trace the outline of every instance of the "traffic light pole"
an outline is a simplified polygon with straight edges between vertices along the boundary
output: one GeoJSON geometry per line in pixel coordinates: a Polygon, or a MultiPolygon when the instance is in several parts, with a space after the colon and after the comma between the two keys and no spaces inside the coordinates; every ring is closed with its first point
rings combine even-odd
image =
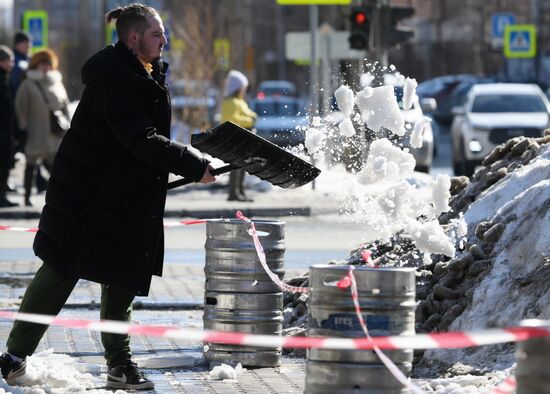
{"type": "Polygon", "coordinates": [[[374,0],[372,8],[373,10],[373,25],[374,23],[373,47],[375,51],[375,58],[383,68],[388,66],[388,46],[385,37],[385,28],[388,23],[388,15],[387,11],[389,6],[389,0],[374,0]]]}
{"type": "Polygon", "coordinates": [[[309,5],[311,41],[310,74],[309,89],[312,109],[311,116],[318,116],[319,102],[319,82],[318,51],[318,44],[319,40],[318,33],[318,24],[319,14],[317,5],[309,5]]]}

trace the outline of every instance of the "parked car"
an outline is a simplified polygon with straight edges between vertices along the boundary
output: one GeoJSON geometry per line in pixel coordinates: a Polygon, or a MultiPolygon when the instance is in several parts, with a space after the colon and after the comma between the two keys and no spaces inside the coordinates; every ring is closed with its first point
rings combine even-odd
{"type": "Polygon", "coordinates": [[[424,118],[424,112],[433,112],[437,108],[436,101],[432,98],[424,98],[420,99],[420,104],[414,103],[412,107],[408,110],[403,110],[403,87],[395,85],[394,90],[398,103],[403,115],[408,132],[398,140],[402,146],[409,149],[410,153],[414,156],[416,163],[416,170],[419,171],[429,173],[432,165],[435,147],[434,138],[434,129],[439,126],[434,122],[427,123],[424,129],[422,145],[420,148],[412,148],[410,145],[410,133],[418,122],[424,118]]]}
{"type": "Polygon", "coordinates": [[[550,103],[545,95],[537,85],[529,84],[494,83],[490,84],[474,85],[469,91],[464,105],[453,109],[455,117],[451,127],[451,136],[453,155],[453,168],[456,175],[472,175],[476,167],[495,147],[511,138],[519,136],[534,137],[542,136],[544,130],[549,124],[550,103]]]}
{"type": "Polygon", "coordinates": [[[274,97],[284,96],[297,97],[297,90],[295,86],[292,82],[283,80],[269,80],[267,81],[263,81],[259,84],[257,93],[256,97],[261,100],[267,97],[276,96],[274,97]]]}
{"type": "Polygon", "coordinates": [[[428,97],[436,100],[437,104],[437,108],[433,113],[434,118],[443,124],[450,124],[453,118],[452,111],[452,95],[454,90],[464,82],[469,82],[473,84],[478,79],[476,76],[467,74],[461,74],[459,75],[447,75],[438,77],[422,82],[417,86],[416,93],[420,99],[428,97]]]}
{"type": "MultiPolygon", "coordinates": [[[[420,104],[415,102],[409,110],[403,110],[403,86],[394,86],[394,93],[404,118],[407,131],[403,137],[398,137],[388,130],[383,130],[375,131],[365,127],[365,136],[367,145],[375,138],[387,138],[397,144],[409,150],[415,159],[416,163],[415,170],[423,172],[430,172],[432,165],[435,147],[434,132],[437,134],[438,127],[436,122],[431,122],[426,124],[423,135],[422,147],[418,148],[411,148],[410,141],[411,132],[417,123],[425,117],[424,112],[428,113],[434,111],[437,106],[436,101],[432,98],[426,98],[420,99],[420,104]]],[[[345,117],[339,109],[336,102],[335,107],[336,110],[330,113],[327,118],[332,125],[337,126],[345,117]]],[[[344,138],[339,136],[331,136],[332,139],[336,140],[344,138]]],[[[359,130],[360,125],[356,125],[356,130],[359,130]]],[[[345,159],[339,158],[340,162],[345,159]]]]}
{"type": "Polygon", "coordinates": [[[478,84],[482,84],[495,83],[499,82],[496,78],[492,77],[477,77],[473,79],[468,78],[457,84],[450,94],[447,100],[443,103],[443,108],[438,109],[439,115],[451,120],[451,124],[454,116],[452,109],[458,106],[464,105],[467,95],[469,91],[474,85],[478,84]]]}
{"type": "Polygon", "coordinates": [[[255,128],[258,135],[282,147],[296,146],[305,142],[305,132],[301,128],[309,124],[309,119],[307,115],[306,108],[304,101],[298,98],[292,97],[266,97],[263,99],[256,99],[251,101],[250,105],[252,110],[258,114],[258,118],[255,124],[255,128]]]}

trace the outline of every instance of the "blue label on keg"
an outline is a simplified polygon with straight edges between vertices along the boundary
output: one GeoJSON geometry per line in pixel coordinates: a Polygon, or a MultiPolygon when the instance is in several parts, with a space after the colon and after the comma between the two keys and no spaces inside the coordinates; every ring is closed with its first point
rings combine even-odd
{"type": "MultiPolygon", "coordinates": [[[[321,321],[321,327],[319,328],[340,331],[361,331],[361,328],[359,320],[355,314],[333,314],[327,319],[321,321]]],[[[375,331],[389,332],[389,316],[379,315],[363,315],[368,330],[372,333],[375,331]]]]}

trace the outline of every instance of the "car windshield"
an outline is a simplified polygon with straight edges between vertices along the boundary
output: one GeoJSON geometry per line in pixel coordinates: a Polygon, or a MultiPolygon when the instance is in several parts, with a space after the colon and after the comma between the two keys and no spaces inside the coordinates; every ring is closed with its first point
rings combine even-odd
{"type": "Polygon", "coordinates": [[[293,93],[290,88],[280,87],[265,87],[260,90],[267,96],[287,95],[291,95],[293,93]]]}
{"type": "Polygon", "coordinates": [[[545,106],[542,100],[539,96],[531,94],[483,94],[475,97],[471,112],[476,113],[499,113],[512,112],[516,113],[521,112],[525,113],[538,112],[546,112],[545,106]]]}
{"type": "Polygon", "coordinates": [[[264,117],[287,116],[302,116],[306,114],[303,107],[299,101],[259,101],[255,103],[253,110],[260,116],[264,117]]]}

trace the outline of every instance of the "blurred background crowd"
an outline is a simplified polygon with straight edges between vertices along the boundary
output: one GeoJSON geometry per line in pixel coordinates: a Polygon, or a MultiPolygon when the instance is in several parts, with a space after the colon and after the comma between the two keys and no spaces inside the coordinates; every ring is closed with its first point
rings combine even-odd
{"type": "MultiPolygon", "coordinates": [[[[447,156],[453,173],[469,175],[492,146],[516,135],[539,136],[548,125],[549,104],[546,96],[550,82],[550,0],[337,0],[331,1],[281,0],[151,0],[143,1],[159,10],[164,21],[168,42],[163,55],[170,64],[169,82],[173,113],[172,138],[189,144],[191,132],[207,130],[223,120],[224,87],[230,70],[239,70],[247,81],[243,99],[257,117],[252,122],[258,134],[282,146],[297,145],[304,142],[304,133],[295,129],[310,123],[312,117],[339,111],[332,93],[344,83],[359,92],[364,86],[367,73],[398,73],[417,80],[419,101],[415,117],[427,115],[434,119],[423,152],[416,151],[417,169],[430,172],[434,155],[447,156]],[[501,115],[506,112],[528,113],[525,120],[521,114],[506,123],[501,115]],[[439,147],[438,139],[449,141],[449,147],[439,147]]],[[[30,193],[44,190],[48,167],[58,141],[49,131],[46,139],[37,140],[35,130],[48,123],[48,108],[69,115],[83,90],[79,70],[89,56],[117,39],[113,26],[104,22],[106,11],[131,1],[108,0],[0,0],[0,43],[15,52],[9,85],[13,94],[16,117],[15,150],[22,153],[15,159],[25,160],[23,179],[24,204],[31,206],[30,193]],[[35,80],[41,76],[34,69],[49,77],[37,85],[35,80]],[[38,103],[39,110],[29,111],[30,101],[38,103]]],[[[11,203],[2,196],[2,207],[11,203]]],[[[5,182],[7,192],[15,185],[5,182]]],[[[396,95],[403,94],[396,85],[396,95]]]]}

